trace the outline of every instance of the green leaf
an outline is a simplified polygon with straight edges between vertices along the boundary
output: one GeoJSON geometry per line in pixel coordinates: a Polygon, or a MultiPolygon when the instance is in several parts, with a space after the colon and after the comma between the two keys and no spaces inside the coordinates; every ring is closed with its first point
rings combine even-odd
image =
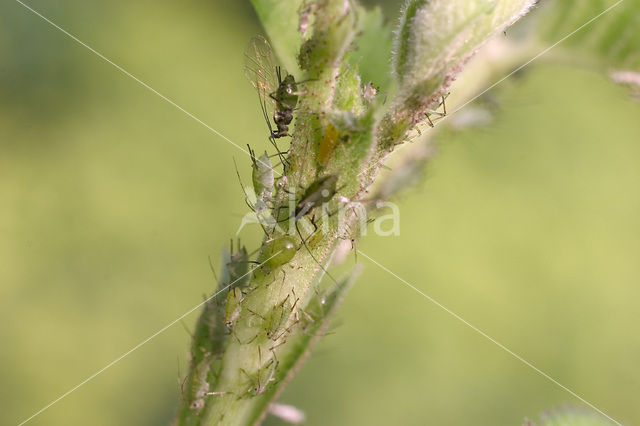
{"type": "Polygon", "coordinates": [[[489,37],[502,31],[526,13],[533,4],[534,0],[480,0],[476,1],[460,0],[411,0],[406,3],[394,42],[394,73],[400,86],[399,100],[405,102],[408,109],[414,109],[420,106],[427,107],[433,99],[432,94],[454,76],[460,65],[474,53],[489,37]]]}
{"type": "Polygon", "coordinates": [[[274,50],[280,61],[287,71],[295,76],[299,76],[299,72],[296,57],[302,42],[302,35],[298,32],[299,14],[304,0],[290,0],[286,1],[278,0],[250,0],[264,28],[274,50]]]}
{"type": "Polygon", "coordinates": [[[357,67],[363,83],[371,83],[382,92],[387,92],[389,88],[392,40],[392,32],[390,26],[384,22],[384,17],[380,8],[377,7],[370,10],[359,8],[359,19],[361,23],[361,31],[356,40],[357,49],[350,56],[350,62],[357,67]]]}
{"type": "Polygon", "coordinates": [[[593,21],[562,42],[559,47],[566,50],[571,49],[573,56],[577,52],[583,53],[595,61],[601,67],[640,71],[640,1],[627,0],[617,3],[613,1],[589,0],[557,0],[548,3],[542,12],[541,37],[545,43],[555,43],[588,22],[593,21]]]}

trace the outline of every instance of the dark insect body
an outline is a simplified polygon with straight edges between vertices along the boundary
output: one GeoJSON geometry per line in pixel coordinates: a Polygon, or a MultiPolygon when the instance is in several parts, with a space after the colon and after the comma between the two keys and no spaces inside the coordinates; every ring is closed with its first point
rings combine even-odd
{"type": "Polygon", "coordinates": [[[297,84],[293,75],[284,72],[286,74],[283,78],[283,69],[275,64],[271,47],[266,39],[261,36],[255,36],[250,40],[245,53],[245,74],[249,80],[258,92],[263,114],[270,131],[269,137],[275,146],[275,139],[289,135],[289,125],[293,119],[293,112],[297,105],[299,94],[297,90],[297,84]],[[277,129],[272,127],[269,111],[273,107],[272,117],[277,129]]]}
{"type": "Polygon", "coordinates": [[[281,67],[276,67],[276,72],[278,80],[278,86],[277,90],[269,95],[275,102],[275,107],[273,115],[274,122],[277,128],[275,131],[270,126],[271,137],[277,138],[289,136],[288,130],[288,126],[293,119],[293,112],[297,105],[298,99],[297,87],[294,76],[288,73],[282,80],[281,67]]]}
{"type": "Polygon", "coordinates": [[[294,213],[296,221],[307,214],[316,207],[318,207],[329,202],[333,198],[337,191],[337,187],[338,175],[327,175],[313,182],[305,191],[302,197],[296,206],[294,213]]]}
{"type": "Polygon", "coordinates": [[[241,304],[244,298],[242,291],[237,287],[233,287],[228,293],[226,303],[225,305],[224,318],[225,325],[230,328],[234,326],[241,313],[241,304]]]}

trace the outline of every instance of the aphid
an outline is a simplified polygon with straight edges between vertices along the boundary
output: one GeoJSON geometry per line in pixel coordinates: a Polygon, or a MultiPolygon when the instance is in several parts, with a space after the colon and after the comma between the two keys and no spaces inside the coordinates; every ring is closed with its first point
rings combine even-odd
{"type": "Polygon", "coordinates": [[[256,373],[252,374],[247,373],[242,367],[240,371],[249,379],[250,385],[247,392],[256,395],[263,394],[270,383],[275,380],[274,378],[277,368],[278,362],[273,359],[271,359],[264,365],[260,367],[256,373]]]}
{"type": "MultiPolygon", "coordinates": [[[[307,251],[312,258],[332,281],[337,282],[313,254],[307,245],[306,241],[299,229],[298,222],[302,217],[310,213],[314,208],[319,207],[327,203],[334,197],[338,190],[337,187],[338,175],[327,175],[313,182],[307,189],[298,203],[293,213],[287,219],[293,218],[296,230],[301,240],[307,251]]],[[[314,233],[310,236],[313,236],[317,230],[317,226],[312,219],[311,221],[315,228],[314,233]]]]}
{"type": "MultiPolygon", "coordinates": [[[[278,221],[280,223],[288,220],[293,219],[296,224],[304,216],[310,213],[315,207],[319,207],[324,204],[329,202],[338,191],[337,187],[338,175],[327,175],[316,180],[307,188],[293,210],[285,218],[278,221]]],[[[285,206],[279,206],[276,212],[276,218],[280,218],[280,209],[285,206]]],[[[291,193],[285,190],[286,193],[291,193]]]]}
{"type": "Polygon", "coordinates": [[[304,193],[300,200],[297,204],[294,213],[294,215],[296,222],[316,207],[329,202],[337,192],[337,187],[338,175],[327,175],[317,180],[310,185],[304,193]]]}
{"type": "Polygon", "coordinates": [[[270,235],[277,224],[270,211],[272,202],[274,184],[273,169],[270,161],[266,153],[257,160],[252,149],[247,144],[253,164],[253,174],[252,179],[256,188],[245,188],[236,163],[234,158],[234,163],[238,180],[243,192],[245,195],[245,202],[252,212],[245,214],[239,227],[236,233],[237,236],[246,224],[259,223],[265,234],[270,235]]]}
{"type": "Polygon", "coordinates": [[[295,255],[297,251],[294,238],[288,235],[283,235],[266,242],[263,246],[261,254],[261,258],[266,259],[260,268],[266,275],[273,270],[289,262],[295,255]]]}
{"type": "Polygon", "coordinates": [[[235,254],[233,248],[233,240],[231,240],[231,245],[229,255],[229,260],[226,264],[226,268],[224,270],[224,274],[222,278],[222,282],[233,283],[233,286],[242,288],[245,287],[249,280],[248,265],[249,265],[248,258],[248,254],[246,248],[240,244],[240,241],[237,242],[238,250],[235,254]]]}
{"type": "Polygon", "coordinates": [[[259,35],[254,37],[250,40],[245,53],[245,73],[247,77],[258,92],[260,99],[262,111],[270,131],[270,138],[275,146],[274,139],[290,135],[288,126],[293,119],[293,112],[297,105],[298,99],[297,84],[293,75],[286,73],[283,79],[283,69],[275,64],[271,47],[265,38],[259,35]],[[276,130],[272,129],[268,111],[273,107],[273,120],[276,126],[276,130]]]}
{"type": "Polygon", "coordinates": [[[244,297],[243,293],[238,287],[234,287],[228,292],[226,302],[224,314],[224,321],[228,328],[232,328],[235,324],[240,315],[241,311],[241,303],[244,297]]]}
{"type": "Polygon", "coordinates": [[[285,333],[287,322],[295,307],[297,300],[292,304],[289,300],[289,294],[282,302],[277,305],[266,314],[264,318],[263,325],[264,325],[267,337],[272,340],[277,340],[285,333]]]}

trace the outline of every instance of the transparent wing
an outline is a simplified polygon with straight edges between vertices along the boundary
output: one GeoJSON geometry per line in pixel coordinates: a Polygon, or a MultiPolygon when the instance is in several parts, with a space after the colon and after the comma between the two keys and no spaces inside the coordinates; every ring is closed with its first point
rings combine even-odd
{"type": "Polygon", "coordinates": [[[268,102],[273,100],[269,95],[277,90],[278,82],[275,73],[276,68],[272,53],[271,47],[268,42],[264,37],[257,35],[252,38],[249,42],[245,52],[245,63],[244,68],[245,74],[249,80],[258,92],[261,98],[268,102]]]}

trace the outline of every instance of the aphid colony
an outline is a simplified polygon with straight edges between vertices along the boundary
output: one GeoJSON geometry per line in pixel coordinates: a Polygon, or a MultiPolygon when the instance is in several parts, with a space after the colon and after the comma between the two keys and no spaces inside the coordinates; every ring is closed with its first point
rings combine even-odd
{"type": "MultiPolygon", "coordinates": [[[[285,200],[291,192],[286,186],[286,177],[276,177],[271,159],[266,152],[259,156],[249,147],[252,169],[252,181],[255,200],[251,202],[247,199],[248,206],[256,215],[266,237],[255,260],[250,260],[246,250],[238,244],[238,251],[233,254],[233,246],[226,265],[228,284],[224,308],[220,311],[224,325],[229,331],[230,336],[241,345],[255,342],[258,353],[258,366],[250,372],[241,369],[241,373],[248,381],[247,395],[263,394],[269,383],[273,381],[278,365],[275,349],[286,341],[292,327],[300,322],[299,312],[307,317],[306,321],[313,321],[311,316],[297,306],[301,302],[292,288],[280,295],[281,288],[272,288],[271,296],[277,300],[268,310],[254,311],[251,302],[271,290],[251,285],[251,278],[266,278],[267,287],[286,278],[286,271],[283,266],[291,263],[297,252],[304,246],[314,260],[315,258],[307,245],[307,240],[317,232],[315,212],[318,208],[326,206],[337,193],[338,175],[328,174],[319,177],[300,192],[301,196],[292,203],[285,200]],[[297,225],[303,218],[305,222],[311,223],[316,230],[305,238],[297,225]],[[286,223],[294,227],[296,232],[284,232],[280,226],[286,223]]],[[[288,165],[283,152],[277,147],[276,140],[290,135],[289,130],[300,93],[294,77],[275,64],[269,44],[264,38],[258,36],[251,39],[245,54],[245,73],[258,93],[262,112],[269,131],[268,137],[285,171],[288,165]]],[[[333,144],[338,135],[335,130],[324,139],[333,144]]],[[[222,396],[226,392],[214,393],[222,396]]]]}
{"type": "MultiPolygon", "coordinates": [[[[286,244],[295,244],[294,239],[281,230],[280,225],[284,222],[293,223],[302,243],[306,247],[306,243],[298,227],[298,223],[302,218],[311,214],[316,207],[326,206],[337,192],[338,175],[329,174],[320,176],[306,188],[302,188],[302,196],[293,206],[287,205],[280,200],[274,200],[275,184],[274,169],[270,159],[266,152],[258,158],[249,146],[249,152],[252,162],[252,179],[255,195],[255,203],[248,205],[255,213],[268,239],[262,251],[261,259],[266,259],[271,253],[274,257],[261,266],[261,270],[266,273],[290,261],[294,253],[285,250],[281,253],[272,253],[270,247],[279,247],[286,244]]],[[[275,148],[285,171],[288,163],[274,140],[289,135],[289,126],[293,119],[293,114],[298,102],[299,95],[304,94],[297,89],[302,82],[296,82],[294,77],[275,64],[271,48],[268,42],[262,36],[255,36],[250,40],[245,53],[245,74],[258,93],[261,109],[269,131],[269,139],[275,148]],[[271,123],[272,118],[275,125],[275,130],[271,123]]],[[[320,145],[320,160],[324,159],[324,164],[338,136],[337,130],[329,124],[320,145]]],[[[278,180],[278,191],[290,194],[286,187],[286,175],[278,180]]],[[[310,223],[317,229],[314,219],[310,223]]]]}

